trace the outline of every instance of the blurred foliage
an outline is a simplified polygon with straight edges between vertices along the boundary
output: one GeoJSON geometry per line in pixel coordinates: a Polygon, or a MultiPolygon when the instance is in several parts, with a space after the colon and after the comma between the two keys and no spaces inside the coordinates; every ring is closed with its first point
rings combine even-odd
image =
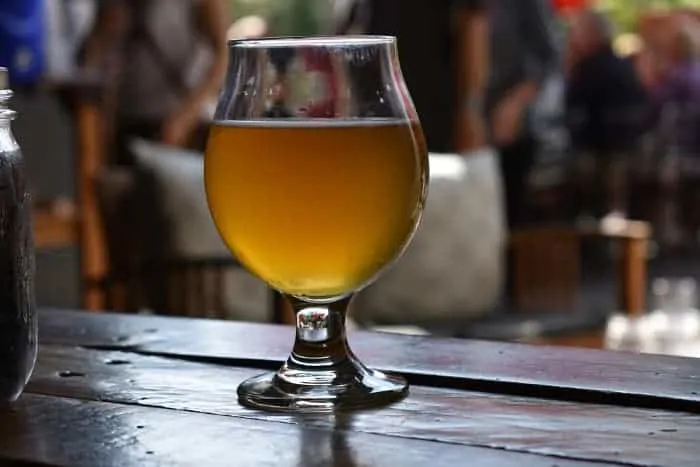
{"type": "Polygon", "coordinates": [[[239,18],[244,16],[253,15],[261,16],[267,20],[271,27],[272,35],[311,35],[325,32],[332,5],[332,0],[229,0],[234,18],[239,18]]]}
{"type": "Polygon", "coordinates": [[[631,32],[635,30],[637,25],[637,19],[642,12],[653,10],[668,10],[676,8],[700,8],[700,0],[597,0],[597,7],[606,12],[619,28],[619,32],[631,32]]]}

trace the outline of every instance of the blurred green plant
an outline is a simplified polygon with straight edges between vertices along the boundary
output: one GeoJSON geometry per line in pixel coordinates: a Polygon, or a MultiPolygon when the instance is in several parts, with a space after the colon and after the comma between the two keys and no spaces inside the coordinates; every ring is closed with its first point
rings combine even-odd
{"type": "Polygon", "coordinates": [[[636,29],[638,17],[645,11],[656,10],[668,10],[676,8],[700,8],[700,0],[597,0],[596,7],[607,13],[619,29],[620,33],[632,32],[636,29]]]}
{"type": "Polygon", "coordinates": [[[274,0],[228,0],[234,18],[239,18],[245,16],[252,15],[267,16],[275,7],[275,6],[280,4],[281,2],[274,0]]]}
{"type": "Polygon", "coordinates": [[[324,32],[332,4],[332,0],[229,0],[234,19],[250,15],[261,16],[269,22],[273,34],[285,36],[294,35],[312,35],[324,32]]]}

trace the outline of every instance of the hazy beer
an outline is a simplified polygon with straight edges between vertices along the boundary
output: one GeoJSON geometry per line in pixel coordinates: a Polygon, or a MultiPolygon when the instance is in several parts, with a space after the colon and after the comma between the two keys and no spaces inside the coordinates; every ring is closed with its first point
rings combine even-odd
{"type": "Polygon", "coordinates": [[[364,284],[399,254],[415,227],[424,199],[427,176],[427,159],[418,126],[403,120],[278,121],[223,122],[212,127],[206,155],[205,176],[209,206],[222,237],[240,261],[253,272],[274,287],[286,293],[314,297],[331,297],[350,292],[364,284]]]}

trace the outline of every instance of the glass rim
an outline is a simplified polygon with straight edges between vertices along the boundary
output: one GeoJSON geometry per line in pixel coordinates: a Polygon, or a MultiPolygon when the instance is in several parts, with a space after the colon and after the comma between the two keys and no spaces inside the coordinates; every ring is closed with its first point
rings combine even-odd
{"type": "Polygon", "coordinates": [[[237,39],[233,39],[228,41],[229,48],[280,48],[303,47],[320,47],[335,46],[348,47],[367,46],[390,45],[396,43],[396,37],[388,35],[349,35],[345,36],[337,35],[335,36],[286,36],[257,38],[237,39]]]}

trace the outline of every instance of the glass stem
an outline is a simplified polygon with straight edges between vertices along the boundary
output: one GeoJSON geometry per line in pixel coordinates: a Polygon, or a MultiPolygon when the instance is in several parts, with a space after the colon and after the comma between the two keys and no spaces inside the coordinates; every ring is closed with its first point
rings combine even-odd
{"type": "Polygon", "coordinates": [[[320,370],[348,363],[353,358],[347,343],[345,322],[347,311],[351,296],[326,304],[310,303],[295,297],[287,297],[296,314],[296,334],[294,347],[287,364],[288,369],[315,369],[320,370]]]}

